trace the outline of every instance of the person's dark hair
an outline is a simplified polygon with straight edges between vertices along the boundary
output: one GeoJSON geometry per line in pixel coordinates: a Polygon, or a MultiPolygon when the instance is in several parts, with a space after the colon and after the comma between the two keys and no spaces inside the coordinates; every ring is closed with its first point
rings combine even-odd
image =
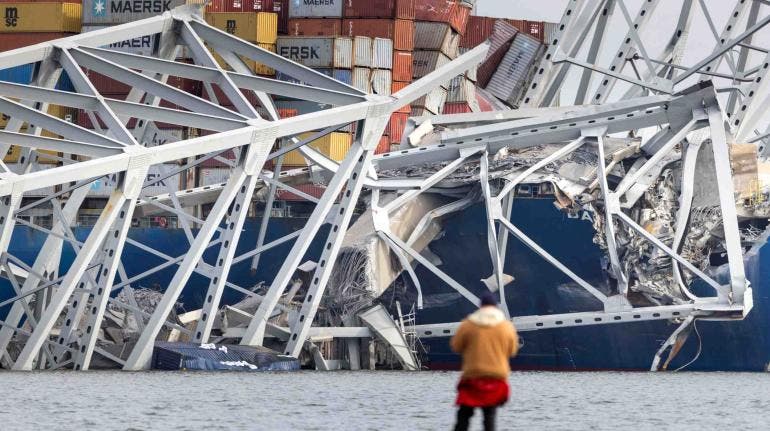
{"type": "Polygon", "coordinates": [[[495,296],[492,292],[486,292],[481,295],[480,302],[481,307],[486,306],[497,306],[498,302],[495,296]]]}

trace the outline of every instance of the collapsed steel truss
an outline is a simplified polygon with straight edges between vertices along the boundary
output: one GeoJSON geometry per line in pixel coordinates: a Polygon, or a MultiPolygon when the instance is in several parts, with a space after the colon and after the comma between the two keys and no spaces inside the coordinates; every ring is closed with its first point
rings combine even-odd
{"type": "MultiPolygon", "coordinates": [[[[420,285],[409,260],[420,263],[475,305],[479,299],[391,231],[390,214],[422,193],[426,193],[465,163],[479,163],[479,183],[487,212],[489,249],[496,283],[505,307],[504,263],[508,236],[512,234],[603,304],[597,311],[547,316],[512,316],[520,330],[678,318],[742,318],[751,308],[751,292],[744,273],[728,149],[731,139],[761,142],[765,135],[757,133],[767,92],[764,67],[750,67],[742,52],[754,49],[749,38],[770,20],[757,18],[762,1],[739,1],[735,13],[750,15],[743,33],[732,17],[713,52],[690,68],[679,65],[696,2],[684,0],[679,22],[661,58],[648,58],[640,33],[660,1],[648,0],[634,21],[621,0],[572,0],[517,110],[414,119],[410,127],[447,127],[432,143],[378,156],[372,154],[392,113],[483,60],[488,46],[482,45],[391,96],[369,95],[204,24],[196,7],[181,7],[161,16],[0,54],[0,68],[39,63],[31,86],[0,82],[0,110],[11,118],[0,134],[0,150],[20,145],[26,172],[12,172],[0,162],[0,263],[15,292],[8,317],[0,325],[0,351],[5,366],[21,370],[70,367],[88,370],[94,351],[128,370],[148,368],[155,339],[165,326],[186,334],[195,342],[208,342],[224,288],[261,301],[248,326],[238,336],[242,345],[261,345],[268,333],[285,341],[285,353],[298,356],[314,332],[342,338],[371,337],[364,327],[316,328],[312,326],[362,190],[370,190],[373,228],[403,265],[418,290],[420,285]],[[616,287],[610,295],[586,282],[509,221],[515,188],[542,167],[586,145],[596,149],[599,157],[597,180],[607,219],[604,235],[616,287]],[[729,283],[720,283],[636,223],[623,209],[663,159],[689,145],[687,138],[692,132],[706,132],[711,139],[730,275],[729,283]],[[713,288],[717,295],[666,306],[633,307],[627,299],[627,279],[615,248],[616,222],[630,228],[674,260],[676,271],[686,270],[713,288]],[[317,203],[303,230],[265,244],[270,210],[266,210],[254,250],[237,256],[236,248],[256,187],[268,187],[267,209],[271,207],[277,189],[288,189],[317,203]],[[185,159],[189,162],[165,174],[168,178],[231,149],[240,150],[226,184],[147,197],[142,191],[149,166],[185,159]],[[147,275],[127,277],[119,259],[127,242],[167,261],[155,269],[178,268],[152,314],[110,295],[147,275]],[[127,238],[134,212],[150,206],[177,214],[191,245],[183,256],[170,256],[127,238]],[[306,252],[325,223],[330,227],[304,299],[288,329],[269,323],[306,252]],[[608,184],[604,139],[609,135],[650,131],[642,146],[649,159],[613,190],[608,184]],[[256,268],[260,253],[292,240],[294,245],[263,297],[227,280],[231,265],[250,259],[256,268]],[[513,177],[495,194],[488,178],[488,158],[503,148],[521,149],[547,143],[562,143],[564,147],[513,177]],[[136,314],[142,333],[125,358],[98,348],[97,341],[108,304],[136,314]],[[93,181],[116,173],[119,181],[87,239],[78,242],[69,228],[93,181]],[[191,331],[168,317],[194,272],[210,280],[196,328],[191,331]],[[351,123],[357,126],[353,144],[342,163],[335,163],[305,144],[351,123]],[[48,236],[32,266],[7,253],[17,223],[43,231],[48,236]],[[617,7],[629,23],[629,33],[609,67],[597,64],[608,17],[617,7]],[[141,144],[155,120],[217,133],[154,147],[141,144]],[[270,95],[328,103],[335,108],[280,120],[270,95]],[[160,41],[155,57],[145,57],[98,48],[111,43],[158,33],[160,41]],[[81,68],[87,68],[133,86],[127,100],[110,99],[98,93],[81,68]],[[293,188],[287,179],[310,175],[325,171],[330,177],[324,196],[317,200],[293,188]],[[87,130],[47,114],[49,104],[84,109],[96,129],[87,130]],[[556,107],[560,85],[575,66],[583,69],[574,107],[556,107]],[[443,164],[443,168],[425,178],[381,178],[378,173],[423,163],[443,164]],[[38,150],[51,150],[77,156],[50,170],[29,172],[38,150]],[[298,85],[252,75],[243,58],[259,62],[306,83],[298,85]],[[29,224],[19,217],[27,210],[44,204],[53,206],[54,222],[50,229],[29,224]],[[165,83],[170,75],[203,82],[211,100],[202,99],[165,83]],[[314,165],[310,169],[281,172],[282,156],[297,148],[314,165]],[[695,75],[729,81],[728,124],[717,97],[723,90],[710,83],[688,82],[695,75]],[[25,192],[58,185],[62,191],[22,206],[25,192]],[[185,209],[199,200],[213,200],[213,208],[204,220],[185,209]],[[58,270],[64,244],[78,251],[74,262],[65,273],[58,270]],[[62,69],[72,78],[76,93],[53,90],[62,69]],[[621,73],[641,58],[648,72],[635,77],[621,73]],[[633,84],[623,96],[614,98],[610,94],[617,80],[633,84]],[[203,262],[203,253],[212,245],[220,248],[214,265],[203,262]],[[233,106],[225,108],[217,100],[212,85],[218,86],[233,106]],[[191,54],[195,64],[174,61],[182,48],[191,54]],[[9,351],[11,340],[21,340],[21,350],[14,358],[9,351]],[[233,70],[222,69],[209,50],[215,50],[233,70]],[[273,150],[280,138],[293,138],[291,146],[273,150]],[[591,43],[585,60],[575,58],[588,39],[591,43]],[[593,76],[601,79],[592,98],[587,100],[593,76]],[[395,200],[380,203],[380,193],[397,193],[395,200]],[[161,99],[179,105],[180,109],[159,107],[161,99]],[[730,74],[717,73],[720,63],[730,64],[730,74]],[[735,65],[731,50],[740,46],[739,60],[735,65]],[[273,171],[264,170],[267,159],[276,161],[273,171]],[[319,131],[309,138],[297,139],[302,132],[319,131]],[[58,139],[41,136],[44,130],[63,137],[58,139]],[[130,119],[139,119],[135,129],[126,128],[130,119]]],[[[420,337],[451,336],[457,322],[414,327],[420,337]]],[[[464,206],[461,200],[426,216],[421,225],[464,206]]],[[[679,229],[686,230],[688,192],[682,191],[679,229]]],[[[683,182],[693,182],[695,165],[684,169],[683,182]]]]}

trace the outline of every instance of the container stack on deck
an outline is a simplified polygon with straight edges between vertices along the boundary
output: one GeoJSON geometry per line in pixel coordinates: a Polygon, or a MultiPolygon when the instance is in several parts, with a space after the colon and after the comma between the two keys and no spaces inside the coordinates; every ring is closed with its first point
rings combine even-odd
{"type": "MultiPolygon", "coordinates": [[[[69,36],[80,31],[81,4],[75,1],[67,2],[54,2],[10,1],[0,0],[0,49],[8,50],[69,36]]],[[[36,65],[29,64],[0,71],[0,80],[16,83],[27,84],[31,82],[36,65]]],[[[11,146],[2,159],[12,171],[20,173],[25,159],[20,147],[11,146]]],[[[37,157],[31,169],[35,171],[45,169],[58,163],[59,153],[41,150],[37,152],[37,157]]],[[[58,106],[50,106],[47,113],[69,121],[74,121],[75,111],[58,106]]],[[[66,74],[62,74],[56,86],[58,90],[72,91],[72,84],[66,74]]],[[[0,128],[5,128],[9,118],[3,115],[0,119],[0,128]]],[[[50,193],[50,189],[42,189],[35,191],[42,195],[50,193]]],[[[58,137],[44,130],[43,136],[58,137]]],[[[21,130],[27,130],[24,124],[21,130]]]]}

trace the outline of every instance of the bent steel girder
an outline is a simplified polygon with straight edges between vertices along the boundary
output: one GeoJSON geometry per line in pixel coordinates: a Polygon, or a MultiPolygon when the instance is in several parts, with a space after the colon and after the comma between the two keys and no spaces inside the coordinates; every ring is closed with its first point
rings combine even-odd
{"type": "MultiPolygon", "coordinates": [[[[727,147],[736,130],[726,127],[718,99],[722,93],[707,81],[689,88],[687,76],[701,75],[755,89],[753,95],[736,96],[736,109],[747,105],[741,136],[751,136],[766,93],[763,69],[750,56],[726,73],[718,64],[734,65],[729,52],[762,29],[767,20],[761,16],[741,30],[731,27],[724,41],[694,67],[679,66],[694,5],[686,4],[673,35],[660,58],[651,51],[642,32],[658,2],[649,2],[646,11],[630,11],[622,0],[570,0],[559,28],[529,86],[521,110],[412,119],[409,126],[436,127],[417,147],[374,156],[374,151],[391,114],[482,61],[488,49],[484,44],[390,96],[369,95],[205,24],[196,8],[184,6],[153,18],[7,52],[0,53],[2,68],[39,62],[32,86],[0,82],[0,110],[12,118],[0,135],[0,150],[13,145],[24,147],[26,169],[17,173],[0,164],[0,252],[6,277],[15,271],[11,264],[29,272],[22,283],[15,282],[12,310],[0,327],[0,352],[4,366],[20,369],[92,368],[94,352],[128,370],[148,369],[154,343],[165,327],[203,343],[209,342],[226,288],[260,304],[236,338],[244,345],[262,345],[275,326],[271,320],[279,310],[289,317],[287,329],[281,329],[282,351],[297,357],[318,328],[313,327],[346,233],[366,193],[370,193],[374,233],[391,250],[418,290],[418,304],[422,305],[420,282],[412,266],[422,265],[464,299],[477,305],[478,296],[416,250],[415,242],[433,221],[484,199],[491,267],[481,269],[485,278],[491,272],[504,300],[505,251],[509,233],[597,300],[596,311],[553,316],[511,316],[521,330],[685,317],[738,319],[751,309],[751,293],[743,269],[727,147]],[[601,233],[608,247],[615,286],[607,290],[590,284],[511,222],[517,186],[541,174],[545,166],[587,146],[597,149],[599,164],[592,183],[607,222],[601,233]],[[679,147],[696,155],[686,165],[696,165],[698,150],[689,150],[687,135],[692,131],[707,131],[711,139],[719,185],[719,207],[723,214],[730,281],[724,285],[680,254],[690,208],[682,209],[674,243],[663,242],[640,227],[626,206],[662,162],[680,157],[679,147]],[[670,306],[635,308],[628,302],[628,269],[620,264],[613,239],[619,229],[630,229],[674,262],[672,273],[684,285],[684,275],[702,279],[718,293],[711,298],[688,297],[689,302],[670,306]],[[127,237],[133,213],[157,210],[177,215],[187,240],[187,252],[172,256],[127,237]],[[605,139],[666,128],[643,145],[647,161],[614,188],[608,180],[614,161],[605,159],[605,139]],[[291,191],[315,205],[303,229],[266,243],[271,206],[279,189],[291,191]],[[191,170],[232,150],[236,153],[226,182],[153,195],[149,186],[191,170]],[[249,260],[255,269],[261,254],[282,244],[291,246],[280,269],[263,292],[227,280],[232,266],[249,260]],[[77,241],[69,228],[92,182],[106,176],[118,178],[114,191],[86,240],[77,241]],[[133,348],[120,358],[100,347],[100,328],[110,307],[137,315],[139,333],[133,348]],[[114,294],[170,267],[174,275],[152,313],[116,299],[114,294]],[[392,213],[424,193],[440,193],[451,200],[426,213],[409,236],[401,239],[390,227],[392,213]],[[523,171],[497,178],[489,160],[502,149],[522,150],[547,143],[561,147],[523,171]],[[207,278],[203,308],[192,332],[171,317],[180,294],[191,287],[193,274],[207,278]],[[48,235],[35,262],[27,265],[7,253],[16,223],[48,235]],[[335,162],[306,144],[354,122],[358,133],[342,162],[335,162]],[[300,304],[292,305],[282,299],[314,238],[324,245],[300,304]],[[236,251],[247,214],[259,189],[268,191],[257,240],[244,253],[236,251]],[[144,140],[154,121],[207,131],[204,135],[153,146],[144,140]],[[332,108],[283,120],[278,117],[272,96],[330,103],[332,108]],[[107,43],[158,33],[162,38],[155,56],[127,54],[103,48],[107,43]],[[127,100],[116,100],[99,94],[84,67],[133,85],[127,100]],[[592,105],[551,107],[559,98],[562,82],[576,64],[580,69],[578,101],[593,95],[592,105]],[[610,65],[601,65],[601,46],[613,46],[605,31],[612,19],[622,19],[631,28],[610,65]],[[135,247],[161,263],[136,275],[120,270],[122,246],[135,247]],[[255,60],[308,84],[293,84],[253,75],[242,59],[255,60]],[[30,172],[29,158],[37,149],[64,152],[57,168],[30,172]],[[94,129],[74,125],[47,113],[50,105],[82,109],[94,129]],[[48,230],[22,219],[24,212],[49,204],[56,210],[55,224],[48,230]],[[455,188],[448,179],[459,167],[475,163],[480,170],[471,187],[455,188]],[[320,199],[303,193],[292,185],[323,174],[327,186],[320,199]],[[422,164],[437,165],[436,172],[420,177],[393,177],[383,173],[422,164]],[[308,169],[282,172],[282,157],[295,149],[312,164],[308,169]],[[169,85],[169,76],[202,82],[208,98],[169,85]],[[614,99],[612,87],[628,81],[651,96],[614,99]],[[62,247],[72,247],[77,257],[66,273],[58,274],[62,247]],[[62,70],[72,76],[76,91],[69,93],[53,89],[62,70]],[[150,166],[177,162],[151,181],[144,178],[150,166]],[[630,75],[623,67],[634,61],[643,61],[642,74],[630,75]],[[182,46],[192,53],[193,64],[175,61],[182,46]],[[55,186],[61,190],[29,201],[33,191],[55,186]],[[8,346],[16,335],[22,353],[14,359],[8,346]],[[207,217],[189,210],[203,204],[213,204],[207,217]],[[380,192],[396,195],[388,204],[379,205],[380,192]],[[216,246],[214,263],[203,259],[204,252],[216,246]],[[37,293],[51,296],[48,303],[30,300],[37,293]],[[288,144],[274,150],[279,139],[288,144]],[[215,52],[226,64],[214,61],[215,52]]],[[[451,336],[457,322],[415,327],[419,336],[451,336]]],[[[370,334],[356,328],[329,328],[329,332],[370,334]]]]}
{"type": "MultiPolygon", "coordinates": [[[[757,135],[766,140],[763,126],[767,121],[764,108],[768,95],[766,79],[768,52],[762,45],[770,36],[770,8],[764,0],[737,0],[720,9],[722,16],[715,16],[716,8],[701,0],[682,0],[678,2],[610,0],[573,0],[568,2],[563,17],[546,42],[547,48],[535,69],[534,76],[519,103],[526,108],[552,106],[561,92],[570,97],[574,89],[577,102],[600,104],[647,94],[675,94],[698,81],[713,81],[726,114],[730,121],[730,131],[739,142],[751,142],[757,135]],[[604,30],[609,26],[627,31],[622,38],[608,38],[604,30]],[[578,86],[564,93],[564,84],[566,77],[574,77],[578,86]],[[597,55],[601,43],[607,47],[605,55],[597,55]],[[695,34],[694,29],[700,30],[695,40],[688,40],[695,34]],[[668,40],[667,45],[660,46],[660,40],[668,40]]],[[[762,153],[768,147],[761,142],[762,153]]]]}
{"type": "MultiPolygon", "coordinates": [[[[0,82],[0,110],[11,118],[11,126],[2,132],[2,143],[79,155],[79,160],[64,158],[61,165],[46,171],[4,174],[0,180],[2,248],[6,252],[24,193],[45,187],[62,186],[62,191],[24,206],[25,211],[40,205],[67,202],[62,219],[47,233],[49,238],[31,269],[47,276],[27,277],[0,334],[4,362],[15,369],[75,367],[88,370],[95,352],[127,369],[147,369],[155,339],[162,327],[169,325],[169,312],[194,271],[211,279],[204,312],[191,338],[206,343],[223,289],[229,287],[249,297],[257,294],[227,281],[229,267],[292,239],[295,249],[306,247],[332,209],[344,203],[329,237],[323,264],[318,267],[316,290],[308,294],[301,314],[308,317],[292,324],[287,351],[296,356],[304,342],[363,186],[373,183],[371,157],[392,113],[481,61],[487,49],[484,45],[392,96],[365,95],[358,90],[206,25],[195,8],[181,7],[158,17],[11,51],[0,53],[2,68],[42,61],[32,86],[0,82]],[[267,158],[278,159],[294,148],[322,169],[331,170],[332,182],[316,207],[317,216],[302,231],[265,244],[263,233],[256,249],[239,256],[234,252],[256,187],[285,188],[310,198],[289,185],[281,172],[262,173],[267,158]],[[214,208],[204,220],[190,216],[180,201],[188,197],[172,193],[165,195],[169,205],[142,191],[154,182],[143,181],[149,166],[186,159],[190,162],[162,176],[168,177],[200,165],[197,156],[210,158],[230,149],[240,150],[228,182],[213,190],[214,208]],[[140,337],[125,360],[99,349],[100,328],[108,303],[137,314],[137,307],[115,301],[109,295],[169,265],[178,269],[155,311],[142,323],[140,337]],[[149,204],[178,215],[184,222],[190,245],[185,256],[171,257],[126,237],[135,208],[149,204]],[[90,182],[104,176],[116,176],[119,183],[86,240],[76,242],[68,226],[82,202],[90,182]],[[357,139],[344,162],[338,165],[306,145],[313,140],[352,122],[359,122],[357,139]],[[148,124],[155,121],[199,128],[215,134],[149,147],[141,139],[148,124]],[[335,104],[333,109],[281,120],[271,100],[272,94],[335,104]],[[122,247],[126,243],[167,261],[156,268],[134,277],[119,270],[122,247]],[[160,32],[161,44],[156,57],[124,54],[99,47],[108,43],[160,32]],[[213,101],[212,85],[218,85],[233,105],[232,109],[166,84],[169,75],[203,82],[213,101]],[[99,94],[83,67],[133,86],[127,100],[114,100],[99,94]],[[255,60],[309,83],[300,85],[254,76],[237,56],[255,60]],[[94,129],[74,125],[46,113],[49,104],[84,110],[94,129]],[[63,245],[74,247],[76,259],[62,279],[47,278],[58,270],[57,260],[63,245]],[[37,311],[30,311],[25,293],[48,290],[52,298],[37,311]],[[52,90],[62,69],[74,78],[75,93],[52,90]],[[6,352],[13,335],[30,335],[15,360],[6,352]],[[202,261],[203,251],[212,246],[221,248],[215,266],[202,261]],[[173,61],[182,45],[193,54],[194,65],[173,61]],[[277,139],[292,138],[291,148],[271,152],[277,139]],[[218,51],[233,70],[227,70],[214,61],[211,51],[218,51]],[[298,140],[295,135],[324,128],[314,138],[298,140]],[[52,350],[49,346],[58,320],[63,320],[52,350]],[[26,313],[31,332],[17,327],[26,313]],[[189,223],[200,224],[201,230],[193,237],[189,223]],[[39,136],[44,129],[65,138],[39,136]],[[31,133],[20,133],[24,124],[35,125],[31,133]],[[161,101],[171,102],[178,107],[159,107],[161,101]],[[341,204],[335,204],[338,194],[343,194],[341,204]],[[256,94],[258,105],[249,101],[256,94]]],[[[282,287],[277,279],[262,302],[265,309],[282,287]]],[[[298,261],[282,272],[293,274],[298,261]]],[[[247,333],[244,344],[253,338],[247,333]]]]}

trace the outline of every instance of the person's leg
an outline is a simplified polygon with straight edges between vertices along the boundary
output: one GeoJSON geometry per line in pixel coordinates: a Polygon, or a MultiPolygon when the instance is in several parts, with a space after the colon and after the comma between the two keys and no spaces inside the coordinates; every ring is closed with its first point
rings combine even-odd
{"type": "Polygon", "coordinates": [[[463,406],[461,405],[458,410],[457,415],[457,421],[454,430],[457,431],[467,431],[469,427],[469,422],[474,412],[474,407],[463,406]]]}
{"type": "Polygon", "coordinates": [[[496,411],[497,407],[483,407],[484,423],[484,431],[495,431],[495,421],[496,411]]]}

